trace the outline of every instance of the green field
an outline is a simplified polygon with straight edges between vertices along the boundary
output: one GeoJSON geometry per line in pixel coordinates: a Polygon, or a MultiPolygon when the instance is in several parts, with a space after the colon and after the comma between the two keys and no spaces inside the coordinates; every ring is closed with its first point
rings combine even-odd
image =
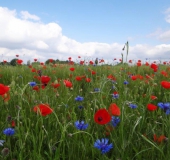
{"type": "Polygon", "coordinates": [[[14,66],[4,65],[0,66],[0,91],[1,95],[0,100],[0,105],[1,109],[0,116],[0,140],[5,140],[0,143],[0,150],[1,152],[0,159],[33,160],[130,160],[170,160],[170,146],[169,142],[170,134],[170,68],[169,64],[157,64],[157,69],[151,68],[151,64],[147,66],[143,62],[141,66],[128,66],[127,64],[113,65],[87,65],[49,64],[45,67],[37,62],[31,66],[21,65],[14,66]],[[100,149],[94,145],[97,139],[108,138],[108,143],[101,143],[100,149]],[[9,90],[4,91],[4,86],[9,86],[9,90]],[[76,121],[84,121],[84,124],[80,124],[76,121]],[[118,120],[113,122],[112,116],[118,120]],[[4,130],[10,128],[11,133],[4,130]],[[107,151],[108,144],[112,145],[107,151]],[[46,107],[46,109],[40,107],[40,105],[46,107]],[[104,110],[105,112],[97,113],[104,110]],[[29,82],[36,82],[35,84],[29,82]]]}

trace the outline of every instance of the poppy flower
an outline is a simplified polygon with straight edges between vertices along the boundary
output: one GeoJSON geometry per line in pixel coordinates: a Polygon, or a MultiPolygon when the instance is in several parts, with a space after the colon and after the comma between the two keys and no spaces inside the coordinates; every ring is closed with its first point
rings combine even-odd
{"type": "Polygon", "coordinates": [[[39,87],[37,86],[33,86],[32,89],[36,91],[39,91],[39,87]]]}
{"type": "Polygon", "coordinates": [[[54,86],[52,87],[56,88],[60,87],[60,84],[58,83],[52,83],[51,86],[54,86]]]}
{"type": "Polygon", "coordinates": [[[81,58],[81,56],[78,56],[78,58],[81,58]]]}
{"type": "Polygon", "coordinates": [[[131,76],[132,81],[133,80],[136,80],[137,78],[137,76],[131,76]]]}
{"type": "Polygon", "coordinates": [[[73,87],[72,86],[72,83],[71,82],[67,80],[63,80],[65,86],[69,88],[73,87]]]}
{"type": "Polygon", "coordinates": [[[147,108],[149,111],[153,111],[157,110],[158,107],[152,104],[148,104],[147,107],[147,108]]]}
{"type": "Polygon", "coordinates": [[[157,99],[157,97],[153,95],[150,96],[151,100],[153,100],[157,99]]]}
{"type": "Polygon", "coordinates": [[[75,78],[77,81],[81,81],[83,79],[79,76],[75,76],[77,77],[75,78]]]}
{"type": "Polygon", "coordinates": [[[0,84],[0,95],[3,95],[8,92],[10,88],[9,87],[2,84],[0,84]]]}
{"type": "Polygon", "coordinates": [[[129,60],[129,63],[132,63],[132,60],[129,60]]]}
{"type": "Polygon", "coordinates": [[[70,71],[74,71],[76,69],[74,68],[70,68],[70,71]]]}
{"type": "Polygon", "coordinates": [[[36,69],[34,68],[32,68],[31,72],[36,72],[36,69]]]}
{"type": "Polygon", "coordinates": [[[153,72],[157,72],[158,68],[158,66],[154,63],[152,63],[150,67],[155,71],[153,72]]]}
{"type": "Polygon", "coordinates": [[[109,113],[113,115],[114,116],[120,116],[121,112],[119,107],[114,103],[112,103],[111,105],[110,103],[109,110],[108,108],[109,113]]]}
{"type": "Polygon", "coordinates": [[[2,61],[5,63],[7,63],[7,61],[5,60],[2,61]]]}
{"type": "Polygon", "coordinates": [[[162,81],[161,84],[162,87],[166,89],[170,89],[170,82],[166,81],[162,81]]]}
{"type": "Polygon", "coordinates": [[[149,63],[147,62],[144,64],[147,66],[149,66],[149,63]]]}
{"type": "Polygon", "coordinates": [[[43,84],[47,84],[50,80],[51,78],[47,76],[42,76],[39,78],[40,80],[43,84]]]}
{"type": "Polygon", "coordinates": [[[158,138],[156,134],[154,134],[153,137],[154,141],[160,143],[166,140],[166,137],[163,135],[162,135],[159,137],[158,138]]]}
{"type": "Polygon", "coordinates": [[[80,61],[80,65],[83,65],[84,63],[84,61],[80,61]]]}
{"type": "Polygon", "coordinates": [[[95,113],[94,117],[94,121],[99,124],[102,125],[106,124],[111,121],[111,117],[107,110],[105,109],[100,109],[95,113]]]}
{"type": "Polygon", "coordinates": [[[40,104],[36,106],[33,108],[33,110],[34,112],[39,113],[39,111],[42,116],[46,116],[52,113],[53,111],[48,104],[40,104]]]}
{"type": "Polygon", "coordinates": [[[0,96],[2,97],[4,102],[6,102],[10,100],[10,95],[8,91],[7,93],[6,93],[3,95],[0,96]]]}
{"type": "Polygon", "coordinates": [[[34,59],[34,62],[38,61],[36,60],[38,59],[34,59]]]}
{"type": "Polygon", "coordinates": [[[53,59],[49,59],[49,61],[51,64],[54,60],[53,59]]]}
{"type": "Polygon", "coordinates": [[[24,60],[18,59],[17,62],[20,66],[21,65],[23,61],[24,60]]]}
{"type": "Polygon", "coordinates": [[[138,67],[142,65],[141,62],[137,62],[137,65],[138,67]]]}
{"type": "Polygon", "coordinates": [[[90,81],[91,83],[91,79],[90,78],[86,78],[85,81],[89,83],[90,81]]]}
{"type": "Polygon", "coordinates": [[[19,55],[16,55],[16,57],[19,57],[19,55]]]}
{"type": "Polygon", "coordinates": [[[16,126],[16,124],[14,120],[11,121],[11,126],[14,127],[16,126]]]}

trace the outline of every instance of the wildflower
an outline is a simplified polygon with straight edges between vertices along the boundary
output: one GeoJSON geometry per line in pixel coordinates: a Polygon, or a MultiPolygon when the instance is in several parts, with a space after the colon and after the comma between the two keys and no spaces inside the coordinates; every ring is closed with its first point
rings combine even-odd
{"type": "Polygon", "coordinates": [[[74,71],[76,69],[74,68],[70,68],[70,71],[74,71]]]}
{"type": "Polygon", "coordinates": [[[79,130],[83,130],[87,129],[88,125],[87,123],[86,125],[84,121],[77,121],[74,123],[76,128],[79,130]]]}
{"type": "Polygon", "coordinates": [[[134,75],[132,76],[131,77],[132,80],[136,80],[137,78],[138,77],[134,75]]]}
{"type": "Polygon", "coordinates": [[[124,83],[125,85],[129,84],[129,82],[125,80],[124,83]]]}
{"type": "Polygon", "coordinates": [[[11,136],[15,134],[15,130],[12,128],[8,128],[4,130],[3,129],[3,133],[8,136],[11,136]]]}
{"type": "Polygon", "coordinates": [[[112,118],[111,121],[112,126],[115,127],[120,123],[120,118],[115,116],[110,117],[112,118]]]}
{"type": "Polygon", "coordinates": [[[161,84],[162,87],[166,89],[170,89],[170,82],[166,81],[162,81],[161,84]]]}
{"type": "Polygon", "coordinates": [[[99,88],[95,88],[94,91],[95,92],[100,92],[100,89],[99,88]]]}
{"type": "Polygon", "coordinates": [[[65,86],[69,88],[73,87],[72,86],[72,83],[71,82],[67,80],[63,80],[65,86]]]}
{"type": "Polygon", "coordinates": [[[87,82],[91,82],[91,79],[90,78],[86,78],[85,81],[87,82]]]}
{"type": "Polygon", "coordinates": [[[47,76],[42,76],[39,78],[40,80],[43,84],[47,84],[50,80],[51,78],[47,76]]]}
{"type": "Polygon", "coordinates": [[[58,83],[52,83],[51,86],[55,88],[61,87],[60,86],[60,84],[58,83]]]}
{"type": "Polygon", "coordinates": [[[78,106],[79,109],[83,109],[83,106],[78,106]]]}
{"type": "Polygon", "coordinates": [[[137,108],[137,105],[135,104],[131,104],[130,102],[129,107],[133,109],[137,108]]]}
{"type": "Polygon", "coordinates": [[[157,99],[157,97],[153,95],[150,96],[151,100],[153,100],[157,99]]]}
{"type": "Polygon", "coordinates": [[[28,84],[32,87],[36,86],[36,82],[29,82],[28,84]]]}
{"type": "Polygon", "coordinates": [[[166,115],[170,114],[170,102],[167,102],[165,103],[160,102],[157,104],[158,106],[159,107],[164,110],[164,111],[166,114],[166,115]]]}
{"type": "Polygon", "coordinates": [[[0,95],[3,95],[9,91],[9,87],[7,86],[2,85],[4,84],[0,84],[0,95]]]}
{"type": "Polygon", "coordinates": [[[95,144],[94,142],[94,147],[100,150],[102,154],[104,154],[110,151],[111,148],[113,148],[113,144],[112,143],[108,144],[108,140],[109,141],[107,138],[103,138],[100,140],[101,139],[96,140],[95,144]]]}
{"type": "Polygon", "coordinates": [[[83,97],[77,96],[75,99],[75,101],[83,101],[85,99],[83,97]]]}
{"type": "Polygon", "coordinates": [[[6,141],[4,140],[0,140],[0,146],[3,146],[3,143],[6,141]]]}
{"type": "Polygon", "coordinates": [[[20,66],[21,65],[23,61],[23,60],[18,59],[17,62],[20,66]]]}
{"type": "Polygon", "coordinates": [[[75,78],[77,81],[81,81],[83,79],[79,76],[75,76],[77,77],[75,78]]]}
{"type": "Polygon", "coordinates": [[[118,92],[114,92],[112,95],[112,98],[117,99],[119,98],[119,96],[118,92]]]}
{"type": "Polygon", "coordinates": [[[147,108],[149,111],[153,111],[157,110],[157,106],[156,106],[152,104],[148,104],[147,107],[147,108]]]}
{"type": "Polygon", "coordinates": [[[107,124],[109,121],[110,123],[111,117],[107,110],[105,109],[100,109],[95,113],[94,117],[94,121],[99,124],[102,125],[107,124]]]}
{"type": "Polygon", "coordinates": [[[52,113],[53,111],[48,104],[40,104],[36,106],[33,108],[33,111],[37,113],[37,112],[41,112],[39,113],[43,116],[46,116],[52,113]]]}
{"type": "Polygon", "coordinates": [[[163,135],[162,135],[159,137],[158,138],[156,134],[154,134],[153,137],[154,141],[160,143],[164,141],[166,141],[167,137],[166,137],[163,135]]]}
{"type": "Polygon", "coordinates": [[[114,116],[120,116],[121,112],[119,107],[114,103],[112,103],[111,105],[110,103],[109,109],[108,109],[110,114],[112,114],[114,116]]]}

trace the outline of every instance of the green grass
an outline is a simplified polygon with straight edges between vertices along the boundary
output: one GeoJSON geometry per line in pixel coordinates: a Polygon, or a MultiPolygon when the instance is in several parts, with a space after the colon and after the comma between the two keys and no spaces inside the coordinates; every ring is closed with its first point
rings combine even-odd
{"type": "Polygon", "coordinates": [[[1,78],[0,83],[6,85],[10,85],[10,100],[5,103],[0,96],[0,105],[1,109],[0,116],[0,139],[5,140],[4,146],[0,146],[0,151],[4,148],[9,148],[10,152],[6,157],[1,154],[0,159],[35,160],[107,160],[111,159],[116,160],[166,160],[170,159],[169,145],[169,141],[159,143],[153,140],[154,133],[158,136],[165,135],[169,140],[170,136],[170,118],[159,107],[156,111],[150,112],[147,108],[147,104],[151,103],[155,105],[159,102],[170,102],[170,93],[168,89],[163,88],[160,83],[163,79],[168,81],[170,74],[169,66],[159,65],[159,70],[155,74],[149,66],[140,66],[142,67],[124,65],[112,66],[103,65],[99,66],[74,66],[76,71],[72,72],[68,69],[72,66],[66,65],[58,65],[56,68],[49,65],[44,69],[39,65],[32,66],[37,70],[42,69],[42,75],[49,76],[51,79],[46,88],[39,91],[34,91],[28,83],[33,81],[40,85],[40,81],[33,77],[38,73],[32,73],[30,68],[26,66],[18,66],[14,67],[8,66],[1,66],[0,69],[1,78]],[[106,135],[106,125],[100,125],[94,122],[94,115],[97,110],[101,108],[109,108],[110,103],[116,103],[119,107],[121,111],[120,122],[117,127],[113,128],[109,135],[106,135]],[[94,141],[103,138],[108,138],[110,143],[114,146],[108,153],[102,155],[100,151],[94,147],[94,141]],[[41,116],[40,114],[33,112],[33,107],[41,103],[50,105],[53,110],[52,114],[45,116],[41,116]],[[16,122],[15,133],[13,136],[7,136],[3,134],[3,130],[11,126],[11,120],[16,122]],[[78,120],[83,120],[90,125],[83,131],[77,130],[73,123],[78,120]],[[89,84],[84,79],[76,82],[75,77],[84,75],[92,80],[89,84]],[[74,86],[71,89],[66,87],[62,82],[68,78],[74,86]],[[128,73],[145,77],[134,81],[129,78],[128,73]],[[50,84],[56,80],[60,83],[60,87],[56,89],[52,88],[50,84]],[[116,90],[119,94],[119,99],[113,99],[111,94],[116,90]],[[135,109],[132,109],[127,105],[128,101],[139,106],[135,109]],[[76,103],[75,99],[78,95],[84,97],[84,101],[76,103]],[[112,74],[116,79],[116,83],[114,83],[106,77],[112,74]],[[167,69],[168,77],[164,77],[160,72],[167,69]],[[100,88],[100,92],[94,94],[94,88],[100,88]],[[152,94],[158,98],[154,100],[149,99],[152,94]],[[146,74],[151,77],[146,84],[146,74]],[[126,86],[122,83],[126,80],[130,83],[126,86]],[[92,75],[89,68],[97,73],[92,75]],[[8,116],[12,116],[10,120],[6,120],[8,116]],[[83,110],[77,107],[83,105],[83,110]]]}

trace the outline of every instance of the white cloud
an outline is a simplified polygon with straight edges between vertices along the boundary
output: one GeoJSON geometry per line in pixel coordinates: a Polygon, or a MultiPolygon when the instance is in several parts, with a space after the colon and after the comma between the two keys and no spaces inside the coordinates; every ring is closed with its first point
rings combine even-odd
{"type": "Polygon", "coordinates": [[[30,19],[35,21],[39,21],[40,19],[38,16],[30,14],[28,11],[23,11],[19,12],[21,13],[21,18],[25,20],[26,20],[30,19]]]}
{"type": "Polygon", "coordinates": [[[165,12],[166,17],[165,18],[166,22],[170,23],[170,8],[168,8],[165,12]]]}
{"type": "MultiPolygon", "coordinates": [[[[10,60],[14,58],[16,54],[19,54],[22,59],[26,61],[28,60],[32,60],[37,57],[40,61],[44,61],[50,58],[64,60],[71,56],[75,60],[79,55],[88,59],[95,59],[96,57],[101,58],[107,59],[111,61],[115,58],[121,58],[122,47],[125,45],[116,43],[110,44],[105,43],[91,42],[81,43],[67,37],[62,34],[62,28],[56,23],[52,23],[44,24],[40,22],[40,18],[35,15],[32,15],[26,11],[24,13],[22,12],[23,17],[18,19],[16,10],[10,10],[7,8],[0,7],[0,28],[1,32],[0,39],[0,56],[2,56],[1,60],[5,59],[10,60]]],[[[143,44],[137,44],[134,46],[130,46],[129,59],[141,59],[150,58],[155,59],[160,57],[167,58],[167,55],[170,50],[170,45],[163,44],[155,46],[151,46],[143,44]]],[[[165,37],[162,32],[162,37],[165,37]]],[[[169,33],[167,34],[169,39],[169,33]]]]}

